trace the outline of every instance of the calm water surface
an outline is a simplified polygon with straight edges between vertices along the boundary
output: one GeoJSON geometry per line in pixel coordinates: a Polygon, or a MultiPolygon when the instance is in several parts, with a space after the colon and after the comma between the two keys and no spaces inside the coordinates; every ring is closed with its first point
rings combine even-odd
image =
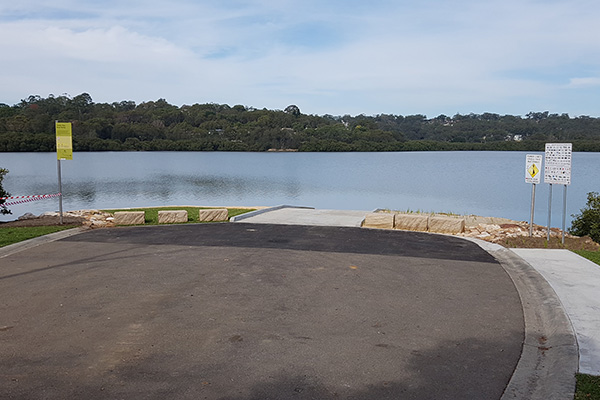
{"type": "MultiPolygon", "coordinates": [[[[379,208],[447,212],[503,217],[529,221],[531,185],[524,182],[526,152],[413,152],[391,153],[246,153],[224,152],[93,152],[74,154],[74,160],[62,162],[64,210],[170,205],[245,206],[271,206],[283,204],[310,206],[318,208],[369,210],[379,208]]],[[[4,180],[4,188],[14,196],[57,193],[57,165],[55,153],[0,153],[0,166],[11,170],[4,180]]],[[[567,224],[570,224],[570,216],[584,206],[587,191],[600,191],[600,153],[574,153],[572,185],[568,187],[567,208],[567,224]]],[[[0,218],[8,221],[29,211],[35,214],[59,209],[57,199],[52,199],[11,206],[14,215],[0,218]]],[[[541,184],[537,186],[535,222],[544,226],[547,222],[549,184],[541,184]]],[[[552,226],[561,226],[563,187],[555,185],[553,191],[552,226]]]]}

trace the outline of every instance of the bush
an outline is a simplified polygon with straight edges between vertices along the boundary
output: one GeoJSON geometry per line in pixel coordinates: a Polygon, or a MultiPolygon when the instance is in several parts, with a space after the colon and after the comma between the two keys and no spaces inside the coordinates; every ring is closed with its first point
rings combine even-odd
{"type": "Polygon", "coordinates": [[[600,243],[600,195],[596,192],[591,192],[587,194],[587,202],[585,208],[581,209],[581,213],[572,215],[575,218],[572,223],[569,233],[578,236],[582,236],[589,235],[595,242],[600,243]]]}
{"type": "MultiPolygon", "coordinates": [[[[7,192],[3,189],[2,184],[4,177],[9,171],[7,169],[1,168],[0,169],[0,198],[3,197],[9,197],[11,194],[7,192]]],[[[4,206],[5,200],[0,200],[0,214],[11,214],[11,211],[6,208],[6,206],[4,206]]]]}

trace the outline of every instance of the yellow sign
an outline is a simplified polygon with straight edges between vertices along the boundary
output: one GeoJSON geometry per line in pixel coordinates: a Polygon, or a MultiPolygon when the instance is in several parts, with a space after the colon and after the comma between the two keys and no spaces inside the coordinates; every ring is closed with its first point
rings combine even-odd
{"type": "Polygon", "coordinates": [[[528,171],[530,175],[532,178],[536,176],[539,172],[539,170],[535,164],[533,164],[529,167],[528,171]]]}
{"type": "Polygon", "coordinates": [[[526,156],[525,175],[525,179],[526,183],[539,184],[541,181],[541,174],[542,156],[538,154],[527,154],[526,156]]]}
{"type": "Polygon", "coordinates": [[[56,138],[57,160],[72,160],[72,128],[71,123],[62,123],[56,122],[56,138]]]}

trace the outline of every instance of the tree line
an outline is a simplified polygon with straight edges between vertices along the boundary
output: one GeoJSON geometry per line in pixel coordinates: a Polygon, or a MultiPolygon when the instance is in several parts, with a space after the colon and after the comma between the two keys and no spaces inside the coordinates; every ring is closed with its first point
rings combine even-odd
{"type": "Polygon", "coordinates": [[[530,112],[524,116],[502,115],[490,113],[447,116],[428,118],[424,115],[404,115],[381,114],[373,116],[360,115],[354,116],[311,115],[303,114],[297,105],[290,105],[282,110],[259,109],[246,106],[209,103],[178,106],[171,105],[164,99],[137,104],[131,100],[110,103],[95,103],[89,94],[83,93],[74,97],[68,95],[41,97],[34,94],[14,105],[0,104],[0,152],[36,151],[55,151],[54,121],[71,122],[73,127],[73,143],[75,151],[299,151],[426,151],[449,150],[512,150],[543,151],[545,142],[572,142],[575,151],[600,151],[600,118],[585,116],[571,117],[567,114],[551,114],[547,112],[530,112]]]}

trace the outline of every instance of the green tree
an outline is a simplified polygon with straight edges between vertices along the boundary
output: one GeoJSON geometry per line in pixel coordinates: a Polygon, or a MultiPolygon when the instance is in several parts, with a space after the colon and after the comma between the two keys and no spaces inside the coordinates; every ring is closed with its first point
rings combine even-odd
{"type": "Polygon", "coordinates": [[[582,236],[589,235],[595,242],[600,243],[600,195],[596,192],[591,192],[587,194],[587,200],[586,207],[581,210],[580,214],[571,215],[575,218],[572,223],[569,233],[578,236],[582,236]]]}
{"type": "MultiPolygon", "coordinates": [[[[3,181],[5,175],[10,171],[6,170],[8,169],[0,168],[0,198],[3,197],[9,197],[10,195],[11,194],[6,191],[5,191],[2,185],[2,181],[3,181]]],[[[5,200],[0,200],[0,214],[11,214],[11,211],[7,209],[5,205],[4,206],[5,200]]]]}
{"type": "Polygon", "coordinates": [[[284,112],[292,115],[297,116],[301,115],[301,112],[298,106],[294,105],[290,105],[285,108],[284,112]]]}

